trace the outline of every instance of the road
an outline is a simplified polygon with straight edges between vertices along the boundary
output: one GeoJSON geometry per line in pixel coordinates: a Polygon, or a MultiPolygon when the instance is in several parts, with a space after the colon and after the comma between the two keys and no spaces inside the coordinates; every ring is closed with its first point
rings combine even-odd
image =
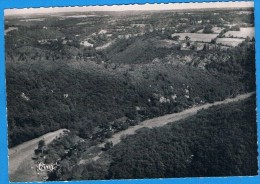
{"type": "Polygon", "coordinates": [[[51,132],[39,137],[29,141],[23,143],[15,147],[11,148],[8,150],[9,158],[9,175],[15,174],[15,173],[20,165],[21,165],[21,163],[27,160],[33,160],[30,158],[34,155],[34,151],[37,147],[40,140],[44,139],[46,144],[48,144],[54,140],[54,139],[62,134],[65,129],[61,129],[54,132],[51,132]]]}
{"type": "MultiPolygon", "coordinates": [[[[149,128],[160,127],[170,123],[176,122],[196,114],[199,110],[206,109],[213,106],[227,104],[233,102],[235,102],[246,99],[256,93],[254,92],[241,95],[234,98],[229,98],[225,100],[209,104],[209,103],[198,106],[195,106],[191,108],[178,113],[169,114],[152,119],[146,120],[135,126],[132,126],[127,129],[114,134],[111,138],[107,139],[106,142],[111,142],[115,145],[120,143],[122,135],[124,137],[135,134],[138,129],[145,128],[149,128]]],[[[19,166],[27,161],[29,162],[34,153],[34,149],[38,147],[38,142],[43,139],[45,140],[46,144],[48,144],[54,140],[58,136],[66,129],[61,129],[54,132],[48,133],[40,137],[26,142],[10,149],[9,150],[9,175],[15,175],[16,170],[19,170],[19,166]]],[[[83,164],[90,161],[95,161],[99,159],[103,151],[97,152],[99,153],[94,154],[92,158],[85,160],[84,159],[80,160],[79,164],[83,164]]],[[[104,143],[96,145],[101,148],[104,147],[104,143]]],[[[22,167],[21,166],[20,171],[22,167]]],[[[27,168],[30,169],[32,168],[27,168]]]]}
{"type": "MultiPolygon", "coordinates": [[[[169,114],[155,118],[147,120],[146,120],[135,126],[130,127],[127,129],[119,132],[115,134],[110,138],[105,141],[108,142],[112,142],[114,146],[115,145],[121,142],[121,137],[124,137],[135,134],[137,130],[141,129],[142,128],[149,128],[160,127],[165,125],[169,123],[177,122],[178,121],[194,115],[200,110],[204,109],[208,109],[210,107],[218,105],[222,105],[246,99],[255,94],[255,92],[251,92],[246,94],[240,95],[234,98],[229,98],[225,100],[212,103],[207,103],[199,106],[195,106],[193,107],[178,113],[169,114]]],[[[101,155],[102,151],[98,152],[95,157],[84,160],[85,159],[80,160],[79,164],[84,164],[92,160],[96,161],[100,158],[99,155],[101,155]]],[[[103,148],[105,143],[102,143],[96,146],[103,148]]]]}

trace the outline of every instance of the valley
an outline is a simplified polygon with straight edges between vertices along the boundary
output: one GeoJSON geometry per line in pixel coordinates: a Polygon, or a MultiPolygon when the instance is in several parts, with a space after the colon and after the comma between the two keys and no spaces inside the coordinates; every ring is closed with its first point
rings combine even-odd
{"type": "Polygon", "coordinates": [[[58,181],[136,178],[195,177],[246,175],[254,175],[256,170],[254,162],[256,143],[256,119],[255,104],[256,98],[254,10],[252,6],[247,8],[218,8],[148,11],[64,11],[48,14],[5,15],[5,46],[8,125],[9,165],[10,180],[15,181],[58,181]],[[54,170],[41,172],[36,169],[38,163],[50,164],[57,163],[58,167],[54,170]],[[222,154],[226,156],[227,162],[221,162],[222,154]],[[237,162],[232,159],[230,155],[235,155],[237,162]]]}

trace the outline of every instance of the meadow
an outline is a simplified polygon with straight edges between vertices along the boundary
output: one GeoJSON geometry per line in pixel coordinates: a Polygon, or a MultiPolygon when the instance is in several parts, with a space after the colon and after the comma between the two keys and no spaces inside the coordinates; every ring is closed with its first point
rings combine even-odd
{"type": "Polygon", "coordinates": [[[191,41],[198,42],[208,42],[206,43],[212,42],[210,41],[216,38],[217,38],[218,34],[204,34],[200,33],[202,34],[196,33],[176,33],[171,36],[173,37],[178,35],[180,36],[180,40],[186,40],[187,37],[189,37],[191,41]]]}
{"type": "Polygon", "coordinates": [[[245,39],[237,38],[217,38],[216,42],[217,44],[221,44],[227,46],[235,47],[242,43],[245,39]]]}
{"type": "Polygon", "coordinates": [[[250,37],[251,40],[255,35],[255,28],[253,27],[246,27],[244,28],[240,28],[240,31],[229,31],[224,34],[225,37],[229,37],[230,39],[230,37],[241,38],[245,38],[250,37]]]}

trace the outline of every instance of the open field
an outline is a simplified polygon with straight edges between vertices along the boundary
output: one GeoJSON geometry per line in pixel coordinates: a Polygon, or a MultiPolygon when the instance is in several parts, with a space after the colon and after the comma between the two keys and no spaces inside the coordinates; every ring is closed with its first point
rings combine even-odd
{"type": "Polygon", "coordinates": [[[100,15],[94,15],[90,14],[92,15],[65,15],[60,17],[69,18],[83,18],[92,17],[96,17],[100,15]]]}
{"type": "Polygon", "coordinates": [[[36,18],[34,19],[23,19],[19,21],[24,22],[30,22],[37,21],[35,22],[39,21],[40,21],[40,22],[45,20],[45,18],[37,18],[39,19],[36,18]]]}
{"type": "Polygon", "coordinates": [[[176,34],[172,34],[172,37],[179,35],[180,36],[180,40],[186,40],[186,36],[188,36],[189,37],[191,41],[204,42],[208,42],[208,43],[212,41],[210,40],[217,38],[218,34],[207,34],[191,33],[174,33],[176,34]]]}
{"type": "Polygon", "coordinates": [[[98,50],[102,50],[107,48],[113,44],[114,42],[115,41],[111,41],[103,45],[99,46],[94,49],[98,50]]]}
{"type": "Polygon", "coordinates": [[[196,32],[202,34],[204,30],[205,29],[201,29],[196,32]]]}
{"type": "Polygon", "coordinates": [[[212,29],[213,33],[219,34],[219,32],[220,34],[223,29],[224,31],[224,28],[218,27],[213,27],[212,29]]]}
{"type": "Polygon", "coordinates": [[[235,47],[242,43],[245,39],[235,38],[217,38],[216,43],[218,44],[222,44],[226,46],[230,46],[235,47]]]}
{"type": "Polygon", "coordinates": [[[247,27],[245,28],[240,28],[240,31],[229,31],[224,34],[226,38],[227,37],[231,37],[240,38],[245,38],[250,37],[251,40],[255,35],[255,28],[253,27],[247,27]]]}
{"type": "MultiPolygon", "coordinates": [[[[224,31],[224,28],[218,27],[214,27],[211,29],[214,34],[220,34],[223,29],[224,31]]],[[[197,31],[197,33],[203,34],[204,29],[199,29],[201,30],[197,31]]]]}

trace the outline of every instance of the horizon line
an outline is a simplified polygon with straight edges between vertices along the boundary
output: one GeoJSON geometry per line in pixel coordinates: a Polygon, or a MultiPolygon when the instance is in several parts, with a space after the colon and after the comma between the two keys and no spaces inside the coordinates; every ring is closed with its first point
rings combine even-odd
{"type": "Polygon", "coordinates": [[[245,1],[243,2],[201,2],[179,3],[173,3],[147,4],[149,3],[143,4],[118,5],[89,6],[84,6],[78,7],[80,6],[68,7],[46,7],[34,8],[30,8],[16,9],[18,8],[10,9],[4,9],[4,16],[21,15],[45,14],[63,13],[72,12],[92,12],[105,11],[113,12],[136,11],[156,11],[165,10],[163,11],[172,10],[190,10],[217,9],[248,8],[254,8],[254,1],[245,1]]]}

